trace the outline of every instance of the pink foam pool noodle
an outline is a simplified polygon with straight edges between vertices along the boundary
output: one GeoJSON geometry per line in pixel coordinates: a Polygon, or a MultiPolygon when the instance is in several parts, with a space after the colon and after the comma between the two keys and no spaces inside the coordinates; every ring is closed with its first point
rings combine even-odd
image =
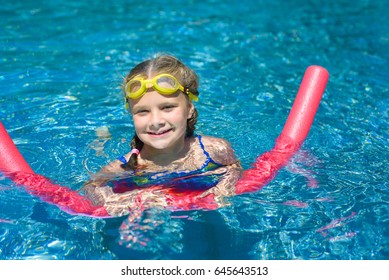
{"type": "Polygon", "coordinates": [[[29,165],[25,160],[10,137],[2,123],[0,121],[0,172],[17,172],[34,173],[34,172],[29,165]]]}
{"type": "Polygon", "coordinates": [[[274,146],[270,151],[266,152],[258,157],[250,169],[244,171],[240,179],[235,186],[236,194],[240,194],[248,192],[253,192],[258,190],[271,181],[282,167],[286,165],[289,160],[301,146],[307,136],[310,129],[323,94],[329,77],[328,71],[324,68],[319,66],[309,66],[306,71],[289,115],[283,129],[274,146]]]}

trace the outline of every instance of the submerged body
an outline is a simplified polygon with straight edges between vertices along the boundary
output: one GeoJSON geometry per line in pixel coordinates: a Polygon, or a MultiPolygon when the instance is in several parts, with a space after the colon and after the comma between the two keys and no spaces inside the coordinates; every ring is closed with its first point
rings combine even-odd
{"type": "MultiPolygon", "coordinates": [[[[110,185],[114,188],[114,192],[123,192],[135,189],[144,188],[157,185],[163,185],[164,187],[188,190],[206,190],[216,185],[220,179],[219,177],[226,173],[226,171],[222,169],[223,165],[215,161],[205,149],[201,135],[197,135],[194,140],[196,142],[191,145],[199,145],[204,155],[193,155],[196,157],[200,157],[205,156],[205,160],[200,168],[194,169],[193,163],[198,161],[191,159],[191,154],[189,153],[182,161],[182,167],[176,170],[177,163],[169,168],[175,167],[174,170],[167,170],[159,172],[139,172],[129,177],[119,178],[110,181],[110,185]]],[[[121,162],[126,163],[125,157],[121,157],[121,162]]]]}
{"type": "MultiPolygon", "coordinates": [[[[241,167],[228,143],[223,139],[206,136],[194,136],[187,139],[185,144],[187,151],[184,156],[173,161],[169,164],[161,166],[150,160],[142,158],[142,151],[138,156],[138,164],[143,167],[136,171],[126,171],[122,169],[123,162],[118,159],[103,167],[101,171],[94,175],[91,181],[84,186],[83,191],[96,205],[104,205],[111,216],[119,216],[127,214],[131,205],[134,205],[136,200],[142,198],[142,207],[168,207],[169,200],[175,200],[166,192],[183,193],[190,192],[194,195],[204,197],[212,195],[212,200],[223,205],[223,197],[234,195],[235,191],[234,187],[242,171],[241,167]]],[[[129,158],[130,153],[123,158],[129,158]]]]}

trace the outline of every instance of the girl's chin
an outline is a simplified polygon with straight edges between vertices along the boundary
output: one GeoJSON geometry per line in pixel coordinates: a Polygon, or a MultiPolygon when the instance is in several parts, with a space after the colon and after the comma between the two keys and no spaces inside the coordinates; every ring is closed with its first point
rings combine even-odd
{"type": "Polygon", "coordinates": [[[144,139],[144,144],[154,149],[158,150],[162,150],[170,147],[171,145],[172,139],[167,136],[168,135],[163,136],[159,136],[151,135],[152,136],[148,136],[148,139],[144,139]]]}
{"type": "Polygon", "coordinates": [[[175,137],[174,138],[171,132],[165,135],[161,135],[157,136],[153,135],[148,135],[148,137],[143,139],[141,139],[145,146],[149,146],[152,149],[161,151],[164,150],[169,150],[173,151],[180,148],[181,143],[185,141],[186,140],[180,141],[182,139],[175,137]]]}

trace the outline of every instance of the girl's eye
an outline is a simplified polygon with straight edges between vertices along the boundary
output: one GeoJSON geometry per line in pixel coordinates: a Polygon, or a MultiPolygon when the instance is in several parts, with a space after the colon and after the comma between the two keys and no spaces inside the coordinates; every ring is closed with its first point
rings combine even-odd
{"type": "Polygon", "coordinates": [[[165,111],[170,111],[176,107],[175,105],[166,105],[161,108],[165,111]]]}
{"type": "Polygon", "coordinates": [[[142,109],[143,110],[138,110],[134,112],[134,114],[143,115],[147,114],[148,112],[148,110],[142,109]]]}

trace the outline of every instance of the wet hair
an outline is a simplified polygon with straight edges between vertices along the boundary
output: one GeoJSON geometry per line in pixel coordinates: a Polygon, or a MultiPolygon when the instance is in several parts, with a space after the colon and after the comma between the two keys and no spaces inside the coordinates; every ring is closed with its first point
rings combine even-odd
{"type": "MultiPolygon", "coordinates": [[[[125,95],[124,87],[127,83],[136,76],[145,76],[146,78],[155,76],[164,73],[172,75],[182,84],[184,88],[188,88],[190,92],[197,96],[199,95],[198,88],[198,77],[196,73],[173,56],[167,55],[158,55],[157,57],[142,62],[133,68],[124,79],[122,87],[125,95]]],[[[194,135],[195,127],[198,115],[196,108],[195,107],[191,118],[187,119],[186,137],[190,137],[194,135]]],[[[129,160],[126,164],[122,164],[121,167],[126,170],[135,170],[138,166],[136,153],[132,153],[129,160]]],[[[135,133],[130,144],[132,149],[142,150],[144,144],[135,133]]],[[[187,102],[191,102],[186,94],[187,102]]]]}

